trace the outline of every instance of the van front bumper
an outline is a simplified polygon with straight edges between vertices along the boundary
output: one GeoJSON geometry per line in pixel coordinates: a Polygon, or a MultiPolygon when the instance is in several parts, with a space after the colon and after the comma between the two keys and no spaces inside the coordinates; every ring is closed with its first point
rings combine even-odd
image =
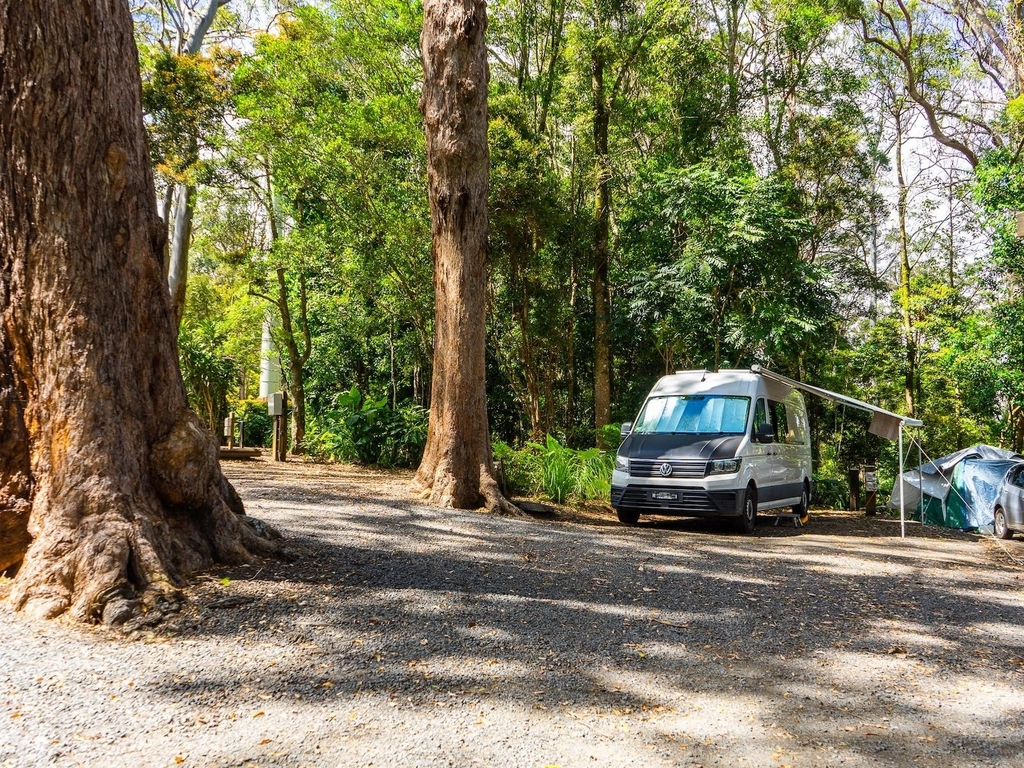
{"type": "Polygon", "coordinates": [[[737,517],[743,513],[745,488],[708,490],[697,488],[647,484],[628,484],[623,487],[612,486],[611,491],[611,503],[614,508],[640,512],[674,516],[713,517],[737,517]]]}

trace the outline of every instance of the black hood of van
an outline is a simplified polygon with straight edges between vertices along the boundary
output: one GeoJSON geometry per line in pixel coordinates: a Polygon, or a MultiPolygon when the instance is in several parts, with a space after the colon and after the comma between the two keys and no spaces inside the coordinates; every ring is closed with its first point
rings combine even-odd
{"type": "Polygon", "coordinates": [[[676,459],[699,459],[706,460],[734,458],[743,439],[744,435],[671,434],[634,434],[629,435],[618,450],[618,454],[628,458],[647,459],[669,458],[676,459]]]}

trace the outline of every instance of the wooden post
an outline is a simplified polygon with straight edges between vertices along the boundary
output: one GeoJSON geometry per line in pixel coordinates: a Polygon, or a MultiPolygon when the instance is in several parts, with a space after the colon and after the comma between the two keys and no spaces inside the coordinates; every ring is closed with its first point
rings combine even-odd
{"type": "Polygon", "coordinates": [[[288,438],[288,425],[287,421],[288,405],[288,397],[286,392],[282,390],[281,397],[281,413],[279,417],[279,426],[280,432],[278,461],[284,462],[287,460],[288,438]]]}
{"type": "Polygon", "coordinates": [[[860,468],[850,468],[848,472],[849,489],[850,493],[849,500],[849,510],[854,511],[859,510],[860,482],[860,468]]]}

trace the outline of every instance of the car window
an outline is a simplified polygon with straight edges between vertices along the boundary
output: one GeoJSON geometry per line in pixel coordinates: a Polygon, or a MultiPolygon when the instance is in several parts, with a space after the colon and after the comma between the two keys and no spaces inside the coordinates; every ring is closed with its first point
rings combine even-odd
{"type": "Polygon", "coordinates": [[[787,443],[789,434],[788,421],[784,403],[776,401],[769,400],[768,405],[772,416],[771,420],[774,428],[775,441],[778,443],[787,443]]]}
{"type": "Polygon", "coordinates": [[[796,403],[786,403],[786,410],[789,433],[787,442],[792,444],[805,445],[808,443],[808,432],[809,432],[805,410],[796,403]]]}
{"type": "Polygon", "coordinates": [[[763,398],[759,398],[756,403],[752,428],[752,432],[756,433],[759,425],[766,423],[770,423],[767,412],[765,401],[763,398]]]}
{"type": "Polygon", "coordinates": [[[1018,487],[1024,487],[1024,464],[1011,470],[1010,479],[1010,483],[1018,487]]]}

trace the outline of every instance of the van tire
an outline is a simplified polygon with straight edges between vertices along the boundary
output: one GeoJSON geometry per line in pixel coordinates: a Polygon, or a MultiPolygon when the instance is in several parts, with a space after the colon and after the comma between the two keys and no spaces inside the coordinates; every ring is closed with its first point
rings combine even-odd
{"type": "Polygon", "coordinates": [[[805,481],[802,486],[801,499],[800,503],[792,507],[792,512],[799,516],[799,523],[806,524],[809,519],[809,496],[808,483],[805,481]]]}
{"type": "Polygon", "coordinates": [[[622,524],[632,526],[637,524],[640,514],[638,511],[625,509],[616,509],[618,519],[622,524]]]}
{"type": "Polygon", "coordinates": [[[747,487],[744,496],[743,509],[737,525],[738,529],[741,533],[749,534],[753,533],[756,521],[757,513],[757,492],[755,486],[752,484],[747,487]]]}

